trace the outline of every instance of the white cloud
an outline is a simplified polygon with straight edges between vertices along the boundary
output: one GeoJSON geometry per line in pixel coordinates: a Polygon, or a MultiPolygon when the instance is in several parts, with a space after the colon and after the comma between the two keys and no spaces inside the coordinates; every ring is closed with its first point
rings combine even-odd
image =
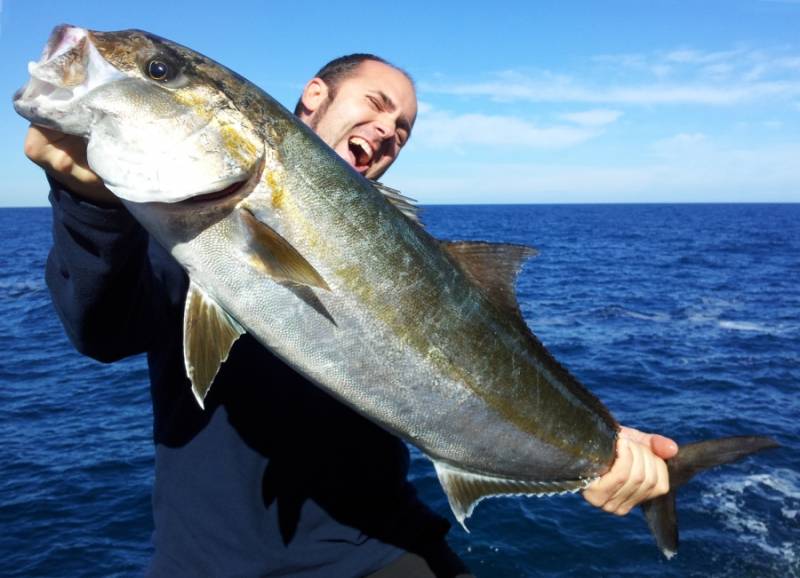
{"type": "Polygon", "coordinates": [[[566,102],[611,105],[653,105],[674,104],[727,105],[779,98],[795,98],[800,96],[800,56],[782,51],[771,52],[740,48],[724,51],[705,51],[683,48],[677,50],[647,54],[601,55],[590,60],[594,67],[578,77],[544,71],[527,72],[503,71],[484,81],[422,83],[421,90],[433,93],[488,98],[497,101],[566,102]],[[630,71],[637,73],[632,79],[630,71]]]}
{"type": "Polygon", "coordinates": [[[652,144],[652,148],[656,154],[666,157],[685,156],[688,154],[696,154],[700,151],[705,150],[708,144],[708,137],[702,133],[680,133],[673,136],[657,141],[652,144]]]}
{"type": "Polygon", "coordinates": [[[417,102],[418,108],[417,112],[420,116],[425,114],[433,110],[433,106],[431,104],[421,100],[417,102]]]}
{"type": "Polygon", "coordinates": [[[598,124],[582,123],[586,126],[562,125],[540,126],[528,120],[514,116],[480,114],[476,113],[458,114],[447,111],[440,111],[428,106],[424,112],[420,114],[415,126],[414,137],[415,145],[450,148],[471,145],[557,149],[571,146],[582,143],[600,134],[598,124]]]}
{"type": "Polygon", "coordinates": [[[698,64],[705,65],[731,61],[740,58],[745,53],[745,49],[739,49],[727,51],[703,51],[691,49],[679,49],[667,53],[664,57],[666,61],[684,64],[698,64]]]}
{"type": "Polygon", "coordinates": [[[485,97],[500,101],[521,100],[536,102],[568,102],[625,105],[692,104],[711,105],[729,105],[769,98],[791,98],[800,97],[800,81],[764,82],[722,86],[701,83],[671,84],[656,83],[625,86],[595,87],[565,81],[559,85],[539,83],[535,81],[523,81],[518,83],[491,82],[430,86],[423,87],[426,92],[456,95],[485,97]]]}
{"type": "Polygon", "coordinates": [[[607,109],[594,109],[585,111],[564,114],[560,115],[561,118],[580,125],[591,126],[604,126],[615,122],[623,113],[619,111],[607,109]]]}
{"type": "Polygon", "coordinates": [[[684,154],[656,158],[642,165],[599,166],[584,164],[509,163],[505,164],[473,163],[447,163],[439,165],[428,175],[413,170],[398,174],[392,184],[424,203],[515,203],[602,202],[717,202],[765,201],[800,202],[800,173],[796,168],[796,159],[800,157],[800,145],[775,146],[756,149],[717,149],[702,135],[676,135],[675,144],[683,140],[704,145],[701,150],[687,146],[684,154]]]}
{"type": "Polygon", "coordinates": [[[478,80],[458,82],[437,78],[435,83],[421,83],[420,92],[436,99],[437,107],[427,107],[418,122],[415,137],[420,145],[450,148],[435,155],[421,155],[418,166],[403,165],[404,172],[396,173],[398,187],[424,202],[537,202],[800,201],[800,172],[796,168],[800,148],[789,129],[796,124],[796,111],[800,109],[800,56],[787,49],[755,50],[751,48],[711,51],[683,48],[651,53],[597,56],[579,73],[568,75],[546,71],[503,71],[478,80]],[[663,105],[685,105],[715,107],[708,115],[694,110],[687,117],[678,110],[634,112],[632,106],[655,107],[663,105]],[[515,147],[514,155],[473,156],[465,146],[515,147]],[[462,107],[479,104],[481,113],[464,113],[462,107]],[[496,103],[506,105],[509,115],[485,113],[502,109],[496,103]],[[552,103],[558,106],[525,107],[524,103],[552,103]],[[529,107],[537,109],[536,121],[525,115],[529,107]],[[541,151],[574,147],[556,155],[541,151]],[[663,138],[656,140],[649,136],[659,130],[663,138]],[[592,149],[592,138],[605,147],[592,149]],[[640,124],[642,117],[650,123],[646,128],[640,124]],[[744,110],[736,105],[758,105],[744,110]],[[607,132],[614,138],[598,139],[607,132]],[[458,113],[442,109],[459,107],[458,113]]]}

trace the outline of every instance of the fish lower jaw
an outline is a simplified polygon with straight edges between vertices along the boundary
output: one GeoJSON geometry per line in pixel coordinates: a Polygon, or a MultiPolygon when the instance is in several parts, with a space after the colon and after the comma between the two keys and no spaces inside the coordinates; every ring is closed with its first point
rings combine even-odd
{"type": "Polygon", "coordinates": [[[23,110],[41,109],[51,115],[58,111],[66,103],[76,100],[76,95],[74,89],[57,86],[48,82],[31,77],[31,81],[14,95],[14,106],[21,115],[23,110]]]}
{"type": "Polygon", "coordinates": [[[31,75],[30,81],[15,93],[13,102],[16,112],[34,124],[56,129],[66,133],[75,134],[84,134],[85,128],[86,115],[79,110],[76,104],[87,92],[87,88],[84,84],[68,87],[57,84],[31,75]],[[76,124],[82,125],[77,128],[76,124]]]}

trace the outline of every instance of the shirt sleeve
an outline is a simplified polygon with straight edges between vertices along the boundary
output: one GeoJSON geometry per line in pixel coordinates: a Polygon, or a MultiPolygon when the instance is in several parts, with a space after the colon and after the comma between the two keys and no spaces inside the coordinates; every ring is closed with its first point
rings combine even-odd
{"type": "MultiPolygon", "coordinates": [[[[178,267],[176,263],[160,262],[161,270],[155,270],[149,254],[150,237],[123,206],[100,206],[79,198],[52,179],[48,179],[51,186],[50,201],[53,208],[53,246],[48,257],[45,276],[54,306],[70,340],[79,352],[105,363],[147,351],[153,336],[171,313],[178,294],[170,295],[164,285],[165,276],[176,273],[167,271],[178,267]]],[[[164,260],[171,259],[162,249],[164,260]]]]}

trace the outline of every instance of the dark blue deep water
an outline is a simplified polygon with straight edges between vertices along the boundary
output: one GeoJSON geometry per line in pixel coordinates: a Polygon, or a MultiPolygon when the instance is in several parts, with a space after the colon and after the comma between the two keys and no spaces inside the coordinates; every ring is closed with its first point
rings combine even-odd
{"type": "MultiPolygon", "coordinates": [[[[429,230],[441,238],[503,241],[533,244],[541,253],[525,267],[519,281],[519,298],[525,318],[554,354],[609,406],[622,423],[670,435],[680,442],[730,435],[765,433],[774,435],[785,447],[705,474],[680,493],[681,547],[678,557],[668,562],[659,557],[638,511],[622,520],[592,509],[577,496],[493,499],[481,502],[470,521],[471,535],[454,526],[450,540],[479,577],[553,576],[800,577],[800,205],[636,205],[534,206],[432,206],[423,213],[429,230]]],[[[50,240],[47,209],[0,209],[0,554],[0,575],[12,577],[141,576],[150,552],[151,423],[146,368],[141,358],[105,366],[81,357],[70,348],[51,306],[42,275],[50,240]]],[[[423,497],[442,513],[450,514],[429,461],[414,453],[413,477],[423,497]]]]}

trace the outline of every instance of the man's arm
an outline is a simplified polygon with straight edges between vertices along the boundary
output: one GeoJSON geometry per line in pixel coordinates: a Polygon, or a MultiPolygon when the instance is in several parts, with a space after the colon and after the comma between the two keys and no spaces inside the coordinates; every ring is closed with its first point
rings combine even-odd
{"type": "Polygon", "coordinates": [[[148,254],[149,237],[95,174],[86,166],[86,145],[83,139],[32,126],[25,141],[25,155],[45,170],[51,185],[51,202],[53,206],[53,245],[46,265],[46,279],[55,308],[71,341],[79,351],[96,359],[107,362],[147,350],[151,338],[166,314],[166,300],[160,283],[153,273],[148,254]]]}
{"type": "Polygon", "coordinates": [[[591,504],[615,515],[625,515],[636,505],[667,493],[669,489],[669,477],[665,461],[678,453],[678,446],[673,440],[656,434],[649,434],[622,426],[617,444],[617,458],[610,471],[590,485],[583,493],[584,498],[591,504]]]}

